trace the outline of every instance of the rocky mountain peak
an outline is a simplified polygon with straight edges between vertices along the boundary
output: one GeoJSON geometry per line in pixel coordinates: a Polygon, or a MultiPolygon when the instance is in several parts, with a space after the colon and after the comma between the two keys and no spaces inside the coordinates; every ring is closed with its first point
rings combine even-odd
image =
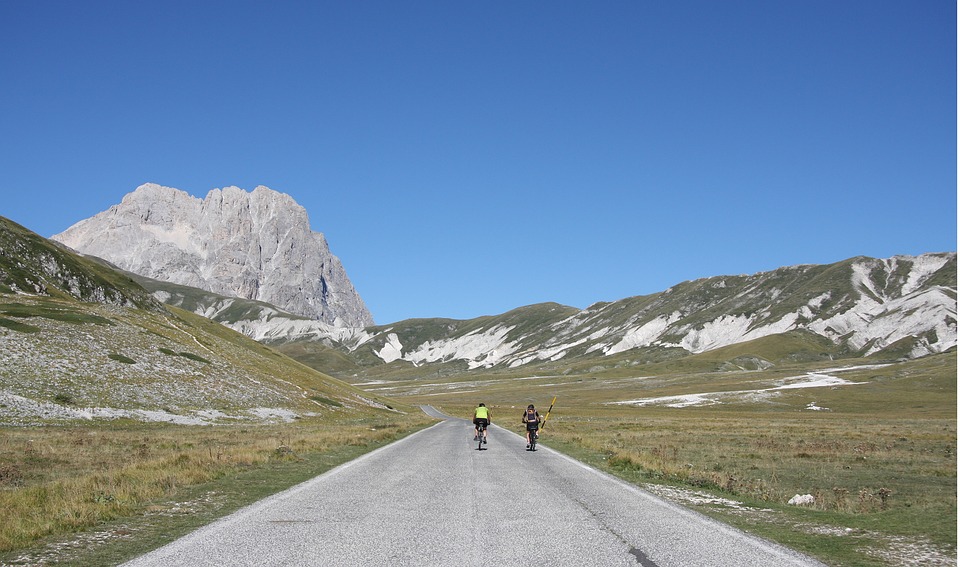
{"type": "Polygon", "coordinates": [[[296,314],[310,317],[335,326],[361,327],[373,324],[372,317],[347,276],[338,258],[331,253],[323,234],[311,230],[306,210],[288,195],[260,185],[251,192],[233,186],[211,190],[203,200],[181,190],[150,183],[142,185],[108,210],[80,222],[52,238],[83,253],[101,257],[128,271],[151,278],[194,287],[225,295],[268,302],[296,314]]]}

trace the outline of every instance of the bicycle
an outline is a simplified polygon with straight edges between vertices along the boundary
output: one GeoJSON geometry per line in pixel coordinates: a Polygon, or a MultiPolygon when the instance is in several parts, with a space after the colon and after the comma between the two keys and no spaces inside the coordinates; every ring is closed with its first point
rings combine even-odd
{"type": "Polygon", "coordinates": [[[483,446],[485,443],[485,434],[487,426],[486,422],[480,421],[477,425],[478,450],[484,450],[483,446]]]}
{"type": "Polygon", "coordinates": [[[536,451],[536,447],[538,438],[538,429],[533,429],[528,431],[530,435],[530,443],[528,451],[536,451]]]}

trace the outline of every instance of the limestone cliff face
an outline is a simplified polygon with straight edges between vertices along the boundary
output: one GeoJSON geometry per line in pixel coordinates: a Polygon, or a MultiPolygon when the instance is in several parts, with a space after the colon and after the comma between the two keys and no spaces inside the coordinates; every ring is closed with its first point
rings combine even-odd
{"type": "Polygon", "coordinates": [[[211,190],[203,200],[182,191],[154,184],[144,184],[123,198],[121,203],[73,226],[52,238],[78,251],[103,258],[128,271],[152,278],[195,287],[221,294],[268,302],[291,312],[342,327],[360,327],[372,325],[374,320],[348,278],[340,260],[332,254],[322,233],[311,231],[306,211],[288,195],[260,186],[250,192],[234,187],[211,190]]]}

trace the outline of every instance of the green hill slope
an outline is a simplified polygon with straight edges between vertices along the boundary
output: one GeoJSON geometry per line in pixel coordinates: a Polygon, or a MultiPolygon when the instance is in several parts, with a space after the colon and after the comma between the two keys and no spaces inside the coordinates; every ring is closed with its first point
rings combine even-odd
{"type": "Polygon", "coordinates": [[[0,424],[34,424],[65,420],[129,418],[184,423],[287,420],[338,412],[390,410],[392,401],[375,398],[212,321],[176,308],[163,306],[132,279],[108,267],[75,254],[0,217],[0,353],[0,424]]]}

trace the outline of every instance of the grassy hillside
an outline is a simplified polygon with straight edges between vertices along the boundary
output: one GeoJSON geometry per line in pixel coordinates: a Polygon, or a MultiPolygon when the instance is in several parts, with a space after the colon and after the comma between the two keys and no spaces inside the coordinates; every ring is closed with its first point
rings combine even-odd
{"type": "Polygon", "coordinates": [[[6,355],[0,359],[0,423],[20,425],[86,419],[130,417],[140,419],[194,423],[225,421],[274,421],[393,406],[388,400],[379,400],[208,319],[159,303],[133,279],[107,265],[78,255],[7,220],[0,218],[0,350],[6,355]]]}
{"type": "Polygon", "coordinates": [[[79,255],[52,241],[43,238],[4,217],[0,217],[0,294],[22,293],[141,308],[151,310],[161,310],[161,304],[128,276],[79,255]]]}
{"type": "Polygon", "coordinates": [[[97,304],[61,298],[0,294],[0,346],[7,355],[0,362],[0,420],[5,423],[38,423],[88,417],[139,417],[182,422],[264,419],[289,419],[296,416],[319,415],[361,407],[386,407],[392,403],[376,399],[207,319],[176,309],[154,311],[97,304]]]}

